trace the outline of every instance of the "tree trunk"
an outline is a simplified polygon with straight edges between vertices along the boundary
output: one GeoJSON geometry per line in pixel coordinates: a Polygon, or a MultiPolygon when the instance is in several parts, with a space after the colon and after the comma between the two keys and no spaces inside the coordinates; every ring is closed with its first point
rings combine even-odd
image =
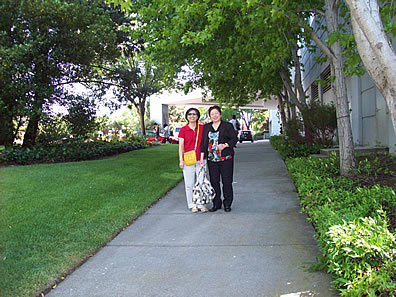
{"type": "Polygon", "coordinates": [[[283,88],[285,89],[285,94],[284,99],[286,103],[286,112],[287,110],[286,117],[286,122],[291,119],[295,118],[297,116],[296,111],[296,106],[291,104],[289,98],[289,94],[286,89],[287,88],[283,88]]]}
{"type": "MultiPolygon", "coordinates": [[[[332,73],[335,77],[333,84],[336,96],[336,101],[337,121],[340,150],[340,170],[342,175],[347,174],[355,165],[354,149],[352,131],[350,119],[350,115],[347,97],[344,70],[344,65],[341,46],[339,41],[332,43],[330,49],[333,55],[330,58],[331,69],[332,73]]],[[[325,13],[328,31],[329,34],[336,32],[339,32],[338,21],[338,7],[336,4],[337,1],[331,0],[325,0],[325,13]]]]}
{"type": "Polygon", "coordinates": [[[36,143],[37,134],[38,130],[39,120],[40,122],[41,115],[38,114],[34,114],[30,119],[24,136],[23,145],[25,147],[33,147],[36,143]]]}
{"type": "Polygon", "coordinates": [[[298,55],[298,48],[297,43],[294,48],[291,51],[293,59],[295,72],[295,85],[297,97],[298,97],[300,102],[301,102],[306,105],[306,101],[305,92],[302,83],[301,66],[298,55]]]}
{"type": "Polygon", "coordinates": [[[288,93],[291,100],[300,110],[304,108],[305,102],[301,102],[299,101],[297,96],[294,91],[292,85],[292,83],[288,75],[288,74],[285,73],[285,71],[281,70],[280,73],[284,86],[288,93]]]}
{"type": "Polygon", "coordinates": [[[346,0],[351,12],[352,27],[359,53],[364,65],[376,86],[383,96],[386,102],[391,115],[392,122],[395,135],[396,135],[396,55],[384,31],[377,0],[346,0]]]}
{"type": "Polygon", "coordinates": [[[138,100],[140,101],[136,104],[135,105],[136,108],[140,118],[140,126],[142,133],[142,135],[146,135],[145,130],[144,113],[145,115],[145,100],[138,100]]]}
{"type": "Polygon", "coordinates": [[[8,146],[13,144],[14,139],[13,134],[13,121],[12,116],[8,115],[7,113],[1,112],[0,115],[0,145],[4,145],[8,146]]]}

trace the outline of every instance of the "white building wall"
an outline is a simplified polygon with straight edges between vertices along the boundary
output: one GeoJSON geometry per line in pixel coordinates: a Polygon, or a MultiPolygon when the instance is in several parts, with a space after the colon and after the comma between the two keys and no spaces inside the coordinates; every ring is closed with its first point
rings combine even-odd
{"type": "MultiPolygon", "coordinates": [[[[389,152],[396,153],[396,137],[392,123],[390,113],[383,97],[376,87],[368,74],[366,74],[361,77],[354,76],[346,78],[347,92],[349,103],[353,138],[356,145],[371,146],[379,145],[389,147],[389,152]]],[[[323,71],[328,65],[328,63],[320,65],[314,61],[314,56],[322,56],[322,54],[318,49],[313,53],[302,48],[301,55],[301,61],[305,69],[303,76],[303,83],[304,87],[307,91],[307,95],[311,96],[311,85],[318,79],[323,71]]],[[[332,90],[325,93],[321,93],[321,88],[319,85],[319,95],[321,102],[328,103],[335,100],[335,96],[332,90]]],[[[326,39],[326,33],[320,32],[321,38],[326,39]]],[[[396,39],[393,39],[393,45],[396,46],[396,39]]]]}
{"type": "Polygon", "coordinates": [[[281,123],[280,118],[279,111],[274,109],[270,109],[272,110],[269,110],[269,136],[280,135],[280,131],[281,123]]]}
{"type": "Polygon", "coordinates": [[[150,100],[150,120],[152,120],[159,124],[161,129],[165,123],[169,125],[169,111],[168,106],[167,104],[163,104],[159,98],[157,97],[151,97],[150,100]]]}

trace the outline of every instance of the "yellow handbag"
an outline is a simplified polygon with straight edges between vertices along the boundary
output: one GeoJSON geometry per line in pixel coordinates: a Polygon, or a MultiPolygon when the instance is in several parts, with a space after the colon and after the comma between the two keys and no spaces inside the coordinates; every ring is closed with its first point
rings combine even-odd
{"type": "Polygon", "coordinates": [[[199,133],[199,123],[198,125],[198,129],[196,139],[195,146],[194,150],[189,151],[184,153],[183,158],[186,165],[189,166],[193,165],[197,163],[196,154],[196,150],[199,133]]]}

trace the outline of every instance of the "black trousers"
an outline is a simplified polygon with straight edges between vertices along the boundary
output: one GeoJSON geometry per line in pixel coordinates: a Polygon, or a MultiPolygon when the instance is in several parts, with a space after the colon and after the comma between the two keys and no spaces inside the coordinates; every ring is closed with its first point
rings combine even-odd
{"type": "Polygon", "coordinates": [[[212,185],[216,193],[216,195],[213,201],[213,206],[220,208],[222,205],[221,194],[220,177],[223,185],[223,190],[224,202],[223,200],[224,207],[231,207],[233,200],[233,189],[232,185],[233,179],[233,172],[234,158],[223,161],[217,162],[207,161],[209,172],[211,185],[212,185]]]}

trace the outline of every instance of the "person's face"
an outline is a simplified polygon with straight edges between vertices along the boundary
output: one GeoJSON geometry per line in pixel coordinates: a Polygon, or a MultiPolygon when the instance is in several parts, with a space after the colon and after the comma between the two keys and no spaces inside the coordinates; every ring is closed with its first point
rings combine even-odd
{"type": "Polygon", "coordinates": [[[198,115],[196,111],[194,110],[190,110],[187,114],[187,118],[190,123],[195,122],[198,120],[198,115]]]}
{"type": "Polygon", "coordinates": [[[211,109],[210,115],[209,113],[210,118],[213,122],[217,122],[217,121],[221,120],[221,114],[217,109],[213,109],[212,111],[211,109]]]}

